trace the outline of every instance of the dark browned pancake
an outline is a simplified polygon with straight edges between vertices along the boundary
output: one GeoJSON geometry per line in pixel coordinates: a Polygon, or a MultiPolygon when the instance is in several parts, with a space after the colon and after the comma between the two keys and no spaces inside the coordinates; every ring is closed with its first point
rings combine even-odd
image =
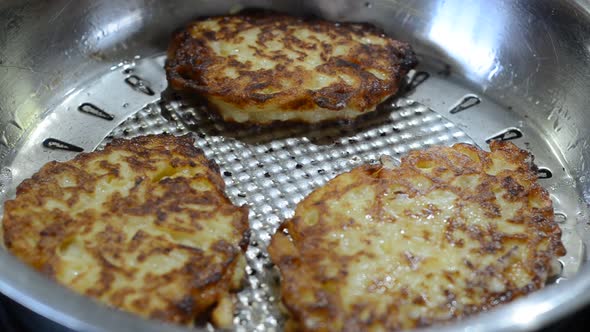
{"type": "Polygon", "coordinates": [[[466,144],[458,144],[452,147],[434,147],[408,153],[399,167],[361,166],[339,176],[313,192],[298,205],[293,218],[285,221],[273,237],[269,250],[272,260],[280,270],[282,299],[291,316],[288,327],[304,331],[385,331],[410,329],[464,317],[487,310],[543,287],[551,273],[552,260],[566,253],[561,241],[561,232],[554,220],[552,203],[548,194],[537,182],[537,175],[530,163],[528,153],[507,142],[491,142],[491,153],[466,144]]]}
{"type": "Polygon", "coordinates": [[[80,293],[92,297],[112,306],[147,317],[189,325],[213,308],[213,322],[224,327],[232,323],[232,292],[239,288],[244,273],[248,228],[248,208],[234,206],[224,193],[224,184],[216,164],[205,157],[190,136],[152,135],[126,140],[115,140],[100,151],[81,154],[68,162],[51,162],[18,186],[16,198],[6,202],[3,223],[5,245],[11,252],[38,270],[80,293]]]}
{"type": "Polygon", "coordinates": [[[274,13],[259,13],[205,18],[194,22],[175,34],[169,46],[166,67],[167,77],[172,88],[195,93],[206,98],[212,107],[227,121],[265,124],[277,121],[295,121],[311,123],[337,119],[350,119],[374,110],[379,103],[397,92],[402,79],[417,63],[415,55],[408,44],[391,39],[369,24],[338,23],[315,19],[305,19],[274,13]]]}

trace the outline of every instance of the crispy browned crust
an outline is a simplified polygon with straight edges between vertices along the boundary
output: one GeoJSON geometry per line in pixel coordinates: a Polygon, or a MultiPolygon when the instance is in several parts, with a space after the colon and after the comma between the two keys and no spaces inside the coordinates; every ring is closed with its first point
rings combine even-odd
{"type": "Polygon", "coordinates": [[[543,287],[549,275],[551,260],[565,254],[559,227],[554,221],[552,203],[546,190],[539,185],[529,154],[511,143],[494,141],[490,144],[491,154],[468,144],[458,144],[452,147],[436,147],[408,153],[398,168],[364,165],[337,177],[312,193],[297,206],[294,218],[285,221],[272,238],[269,248],[270,257],[280,270],[282,299],[291,316],[288,326],[296,330],[317,331],[400,330],[424,326],[468,316],[522,296],[543,287]],[[368,266],[364,278],[372,280],[362,294],[353,299],[353,305],[345,305],[344,296],[347,292],[347,278],[359,274],[351,268],[360,261],[383,260],[388,257],[378,256],[369,250],[388,228],[396,223],[408,233],[396,239],[392,246],[408,248],[401,257],[394,257],[382,267],[386,274],[370,275],[368,266]],[[430,206],[423,200],[430,195],[446,193],[456,196],[448,219],[441,220],[438,216],[445,211],[433,201],[430,206]],[[459,255],[460,266],[448,267],[422,275],[421,269],[455,254],[465,249],[466,256],[459,255]],[[345,240],[355,244],[353,234],[366,231],[361,248],[355,253],[341,251],[345,240]],[[411,248],[419,243],[435,252],[434,257],[418,256],[411,248]],[[467,208],[493,221],[483,225],[468,212],[467,208]],[[513,213],[502,209],[507,204],[521,207],[507,220],[501,215],[513,213]],[[412,199],[412,208],[392,212],[392,208],[412,199]],[[410,307],[421,314],[409,318],[410,307]],[[508,234],[505,230],[515,227],[521,231],[508,234]],[[363,192],[355,199],[349,199],[354,192],[363,192]],[[442,285],[440,289],[430,289],[431,285],[442,285]],[[436,228],[443,230],[442,234],[433,233],[436,228]],[[409,284],[403,284],[404,278],[409,278],[409,284]],[[417,228],[421,222],[424,228],[417,228]]]}
{"type": "Polygon", "coordinates": [[[190,136],[150,135],[127,140],[117,139],[100,151],[80,154],[68,162],[50,162],[18,186],[16,198],[5,203],[3,225],[5,246],[14,254],[38,270],[81,293],[95,298],[109,305],[144,316],[188,325],[209,310],[235,287],[234,274],[242,274],[240,262],[248,242],[248,207],[235,207],[224,193],[224,183],[216,163],[207,159],[190,136]],[[209,236],[208,233],[222,225],[230,231],[220,231],[221,236],[209,236]],[[77,246],[74,257],[64,255],[73,246],[77,246]],[[194,243],[193,239],[211,242],[209,246],[194,243]],[[73,267],[79,271],[70,279],[73,267]]]}
{"type": "Polygon", "coordinates": [[[347,108],[357,109],[361,113],[372,109],[387,97],[397,93],[401,80],[417,63],[416,56],[408,44],[386,37],[383,32],[368,24],[337,23],[316,19],[306,19],[275,13],[263,12],[204,18],[194,22],[174,35],[168,49],[168,59],[165,66],[168,80],[173,89],[194,92],[209,98],[216,97],[247,112],[252,109],[268,109],[270,105],[275,109],[303,112],[321,109],[337,111],[347,108]],[[267,59],[281,63],[274,68],[253,70],[251,62],[238,62],[235,55],[219,56],[211,47],[212,42],[240,42],[238,32],[256,27],[260,28],[255,47],[256,59],[267,59]],[[280,42],[284,48],[299,54],[299,60],[305,60],[308,51],[321,53],[321,63],[312,70],[302,69],[286,70],[293,61],[282,51],[267,51],[267,44],[277,30],[286,34],[280,42]],[[355,45],[349,52],[336,56],[330,54],[337,45],[330,41],[302,40],[292,33],[298,29],[306,29],[326,35],[341,44],[348,43],[355,45]],[[303,87],[317,73],[332,75],[341,73],[358,80],[358,84],[350,85],[341,80],[317,90],[303,87]],[[385,39],[385,45],[365,44],[353,41],[353,37],[358,38],[372,36],[385,39]],[[211,31],[200,25],[205,21],[217,21],[223,28],[218,31],[211,31]],[[235,68],[239,74],[237,78],[231,79],[224,74],[224,68],[235,68]],[[369,71],[376,70],[388,74],[384,80],[378,78],[369,71]],[[293,83],[289,87],[284,82],[293,83]]]}

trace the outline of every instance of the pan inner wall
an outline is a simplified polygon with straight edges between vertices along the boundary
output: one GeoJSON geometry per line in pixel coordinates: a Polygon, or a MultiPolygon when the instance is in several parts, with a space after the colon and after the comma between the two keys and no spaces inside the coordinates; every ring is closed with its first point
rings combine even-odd
{"type": "Polygon", "coordinates": [[[561,273],[553,282],[564,282],[576,273],[587,257],[584,242],[588,240],[585,219],[587,215],[566,165],[562,161],[558,149],[525,119],[454,82],[444,70],[427,64],[413,72],[405,94],[382,104],[378,112],[366,115],[359,121],[349,124],[329,124],[312,127],[301,125],[283,125],[271,128],[248,128],[231,126],[207,116],[200,101],[168,91],[163,66],[165,55],[142,59],[137,57],[114,65],[102,75],[86,77],[44,118],[0,171],[0,189],[5,198],[13,196],[17,184],[31,175],[48,161],[72,159],[77,148],[89,151],[101,148],[113,138],[128,138],[139,135],[165,133],[180,135],[188,133],[195,135],[197,146],[218,163],[226,183],[228,196],[238,205],[247,204],[250,208],[251,240],[248,251],[247,284],[239,294],[235,317],[236,328],[243,330],[272,330],[280,327],[283,321],[279,308],[278,275],[270,262],[266,249],[271,236],[283,219],[291,217],[296,204],[314,189],[341,173],[361,164],[376,162],[381,155],[388,154],[398,160],[408,151],[438,144],[451,145],[462,141],[485,147],[490,138],[511,140],[520,147],[532,152],[541,171],[542,183],[551,195],[568,254],[560,259],[561,273]]]}

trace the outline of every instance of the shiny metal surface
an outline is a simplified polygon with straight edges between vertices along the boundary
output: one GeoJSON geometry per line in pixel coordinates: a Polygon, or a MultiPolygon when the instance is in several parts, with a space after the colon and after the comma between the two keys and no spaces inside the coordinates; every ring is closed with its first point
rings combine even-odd
{"type": "MultiPolygon", "coordinates": [[[[337,20],[372,21],[393,36],[411,42],[422,58],[422,70],[431,76],[406,97],[427,106],[478,145],[485,145],[485,140],[507,129],[517,129],[523,136],[514,141],[537,155],[538,164],[550,170],[553,176],[544,180],[562,214],[569,255],[564,262],[563,281],[514,303],[445,328],[450,331],[530,331],[556,319],[590,301],[590,267],[585,262],[587,255],[580,241],[590,244],[585,206],[590,201],[590,178],[586,178],[590,167],[590,6],[587,1],[243,1],[247,5],[288,10],[290,13],[311,13],[337,20]],[[462,104],[463,97],[473,94],[482,102],[466,109],[457,106],[475,104],[472,97],[462,104]]],[[[58,138],[91,151],[118,125],[132,126],[134,135],[153,129],[151,121],[163,115],[162,126],[171,131],[210,129],[200,143],[219,147],[226,135],[214,124],[179,116],[178,104],[151,104],[155,117],[138,112],[140,121],[122,123],[131,114],[160,99],[160,92],[166,87],[161,75],[161,57],[171,31],[196,16],[221,13],[236,9],[236,1],[0,1],[0,164],[9,168],[0,171],[0,189],[10,195],[10,188],[48,159],[64,159],[73,155],[71,152],[49,150],[40,145],[46,137],[58,138]],[[116,117],[110,122],[78,111],[76,107],[85,102],[93,103],[116,117]],[[156,92],[153,96],[134,89],[124,79],[135,74],[156,92]]],[[[140,319],[96,305],[35,273],[0,249],[0,291],[44,317],[47,317],[63,326],[80,331],[181,331],[181,328],[140,319]]],[[[296,150],[288,150],[284,161],[281,148],[290,140],[273,131],[268,142],[247,141],[248,135],[233,142],[245,151],[252,150],[256,162],[265,159],[282,167],[265,169],[276,180],[283,174],[296,150]],[[280,150],[265,155],[270,146],[280,150]]],[[[378,145],[379,123],[346,135],[360,161],[373,159],[382,150],[395,152],[395,146],[410,145],[418,141],[392,131],[386,137],[403,137],[399,142],[389,141],[389,145],[378,145]],[[359,143],[353,140],[368,136],[359,143]]],[[[259,277],[249,277],[250,285],[244,294],[256,294],[251,288],[274,298],[256,298],[245,306],[261,307],[255,311],[269,316],[247,316],[238,309],[237,326],[246,329],[273,327],[276,312],[272,307],[277,298],[272,289],[252,281],[259,277]]],[[[264,239],[310,186],[285,199],[281,206],[261,207],[258,226],[261,258],[250,257],[250,269],[263,271],[255,262],[264,262],[264,239]]],[[[303,156],[318,179],[314,187],[353,163],[338,164],[351,158],[339,156],[325,161],[324,175],[312,164],[308,152],[303,156]]],[[[232,162],[227,151],[209,147],[209,151],[227,170],[242,167],[248,163],[232,162]]],[[[231,198],[243,199],[240,184],[247,188],[247,180],[227,178],[231,198]]],[[[329,144],[310,142],[317,147],[315,153],[331,151],[329,144]]],[[[114,131],[115,135],[124,135],[124,131],[114,131]]]]}

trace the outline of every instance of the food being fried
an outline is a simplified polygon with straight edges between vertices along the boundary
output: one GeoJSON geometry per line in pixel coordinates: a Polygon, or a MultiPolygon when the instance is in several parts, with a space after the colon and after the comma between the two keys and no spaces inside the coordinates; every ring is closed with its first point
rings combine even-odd
{"type": "Polygon", "coordinates": [[[248,239],[248,208],[234,206],[224,193],[224,184],[216,164],[205,157],[189,136],[151,135],[128,140],[117,139],[100,151],[82,154],[67,162],[51,162],[18,186],[15,200],[6,201],[3,223],[5,245],[11,252],[38,270],[80,293],[92,297],[112,306],[147,317],[183,324],[190,324],[212,310],[213,323],[227,327],[232,321],[232,292],[240,288],[245,266],[244,254],[248,239]]]}
{"type": "Polygon", "coordinates": [[[205,18],[192,23],[174,35],[169,47],[166,66],[167,78],[172,88],[195,93],[205,97],[212,108],[226,121],[265,124],[277,121],[294,121],[310,123],[338,119],[351,119],[375,109],[378,104],[397,92],[402,79],[417,63],[415,55],[408,44],[391,39],[374,27],[367,24],[337,23],[316,19],[305,19],[274,13],[256,13],[205,18]]]}
{"type": "Polygon", "coordinates": [[[337,177],[305,198],[297,207],[293,218],[285,221],[273,237],[269,249],[272,260],[280,270],[282,300],[290,315],[289,327],[306,331],[368,331],[399,330],[425,326],[468,316],[514,299],[543,287],[551,273],[554,259],[565,254],[560,230],[554,219],[552,203],[547,192],[539,184],[528,153],[507,142],[491,142],[489,153],[467,144],[458,144],[451,147],[433,147],[420,151],[413,151],[403,158],[399,167],[364,165],[337,177]]]}

